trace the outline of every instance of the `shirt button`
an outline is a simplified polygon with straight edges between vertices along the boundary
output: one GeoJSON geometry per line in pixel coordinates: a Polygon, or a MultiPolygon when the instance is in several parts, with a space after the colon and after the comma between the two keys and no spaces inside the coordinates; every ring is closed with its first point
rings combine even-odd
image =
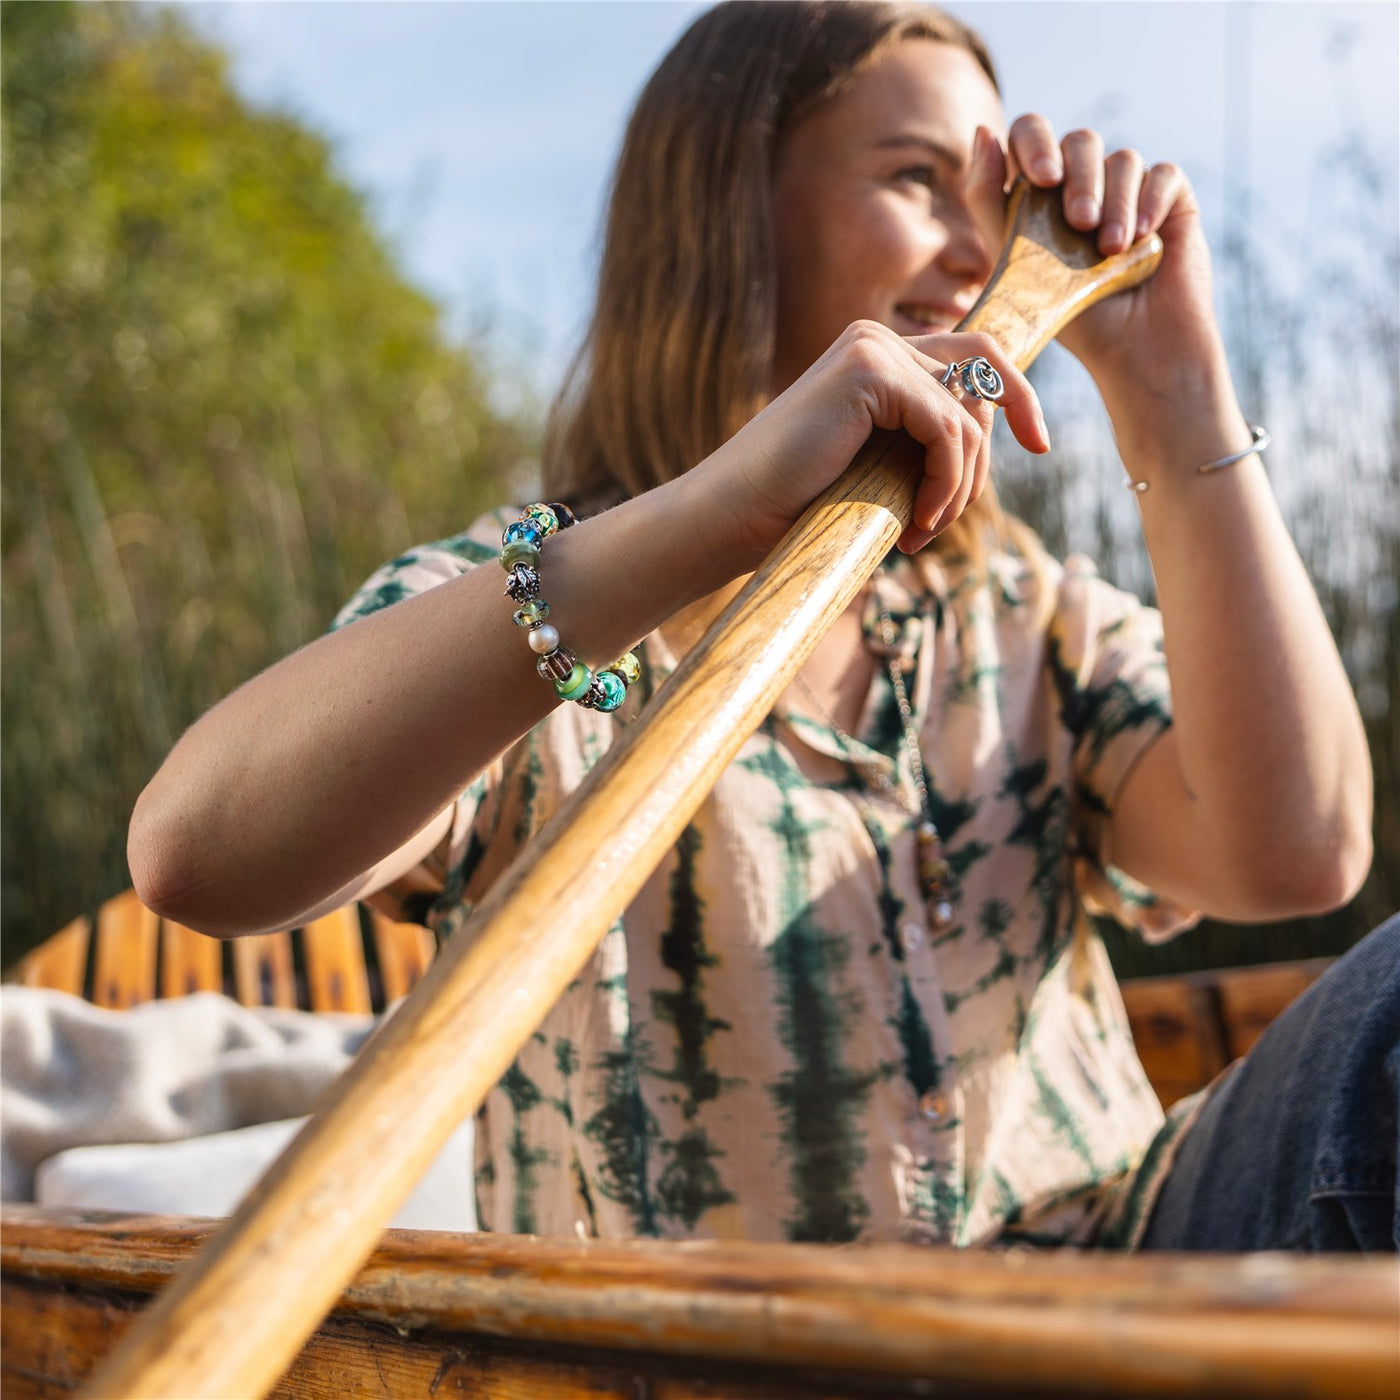
{"type": "Polygon", "coordinates": [[[904,949],[911,953],[922,947],[925,940],[925,933],[923,928],[917,923],[911,921],[902,926],[901,933],[901,939],[904,949]]]}
{"type": "Polygon", "coordinates": [[[919,1098],[919,1109],[922,1116],[931,1123],[941,1122],[946,1116],[948,1106],[946,1096],[932,1090],[927,1090],[919,1098]]]}

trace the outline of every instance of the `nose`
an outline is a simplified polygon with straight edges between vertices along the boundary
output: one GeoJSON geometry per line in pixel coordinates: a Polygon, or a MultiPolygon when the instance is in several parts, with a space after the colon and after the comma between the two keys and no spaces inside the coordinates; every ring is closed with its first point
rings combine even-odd
{"type": "Polygon", "coordinates": [[[946,239],[938,257],[946,271],[970,282],[983,283],[990,276],[999,247],[999,239],[992,237],[992,231],[981,226],[970,205],[964,198],[949,200],[940,215],[946,230],[946,239]]]}

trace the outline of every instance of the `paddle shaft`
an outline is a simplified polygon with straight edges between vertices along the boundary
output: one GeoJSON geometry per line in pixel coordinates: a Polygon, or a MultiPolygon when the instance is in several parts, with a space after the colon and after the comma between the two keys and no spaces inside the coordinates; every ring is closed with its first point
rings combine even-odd
{"type": "MultiPolygon", "coordinates": [[[[876,433],[839,481],[816,500],[626,733],[507,871],[402,1007],[376,1033],[315,1115],[216,1237],[153,1306],[82,1392],[91,1398],[262,1396],[278,1379],[371,1251],[381,1231],[461,1120],[476,1110],[677,837],[733,757],[891,547],[910,517],[923,450],[904,434],[876,433]]],[[[1156,236],[1104,262],[1058,215],[1059,191],[1028,195],[1023,185],[1012,195],[1005,248],[986,290],[960,329],[989,331],[1023,369],[1069,319],[1106,295],[1146,279],[1161,257],[1156,236]]]]}

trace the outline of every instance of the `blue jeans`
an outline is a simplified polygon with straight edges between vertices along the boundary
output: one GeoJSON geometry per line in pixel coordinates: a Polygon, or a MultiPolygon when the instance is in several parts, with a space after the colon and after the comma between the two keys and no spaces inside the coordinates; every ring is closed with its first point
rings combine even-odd
{"type": "Polygon", "coordinates": [[[1240,1252],[1271,1249],[1306,1251],[1391,1251],[1400,1247],[1400,1200],[1397,1196],[1397,1102],[1400,1098],[1400,919],[1398,915],[1354,947],[1280,1016],[1210,1100],[1186,1136],[1153,1211],[1142,1246],[1147,1249],[1240,1252]]]}

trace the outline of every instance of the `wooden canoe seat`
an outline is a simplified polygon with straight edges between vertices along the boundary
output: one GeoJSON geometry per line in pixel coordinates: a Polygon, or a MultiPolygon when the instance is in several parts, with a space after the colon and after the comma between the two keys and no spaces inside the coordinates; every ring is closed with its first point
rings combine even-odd
{"type": "Polygon", "coordinates": [[[85,915],[74,920],[18,963],[12,979],[24,985],[51,988],[82,996],[107,1009],[124,1009],[152,999],[210,991],[226,993],[245,1005],[296,1008],[319,1012],[376,1013],[408,991],[425,972],[437,950],[433,934],[419,925],[397,923],[365,905],[350,905],[319,918],[303,928],[231,940],[214,939],[154,914],[129,890],[103,903],[94,922],[85,915]],[[371,955],[366,954],[366,927],[371,955]]]}
{"type": "MultiPolygon", "coordinates": [[[[97,914],[95,943],[92,919],[78,917],[19,962],[13,978],[23,984],[67,991],[116,1010],[155,998],[221,990],[248,1006],[273,1006],[325,1012],[378,1012],[414,987],[437,952],[433,934],[417,924],[396,923],[366,905],[345,906],[301,929],[230,940],[213,939],[153,914],[130,890],[106,901],[97,914]]],[[[1209,1083],[1229,1062],[1247,1053],[1270,1022],[1329,965],[1330,959],[1127,980],[1121,986],[1133,1036],[1148,1077],[1165,1106],[1209,1083]]]]}
{"type": "Polygon", "coordinates": [[[1227,1064],[1248,1053],[1270,1023],[1331,964],[1332,959],[1323,959],[1129,980],[1120,984],[1137,1051],[1152,1084],[1165,1107],[1209,1083],[1227,1064]]]}

